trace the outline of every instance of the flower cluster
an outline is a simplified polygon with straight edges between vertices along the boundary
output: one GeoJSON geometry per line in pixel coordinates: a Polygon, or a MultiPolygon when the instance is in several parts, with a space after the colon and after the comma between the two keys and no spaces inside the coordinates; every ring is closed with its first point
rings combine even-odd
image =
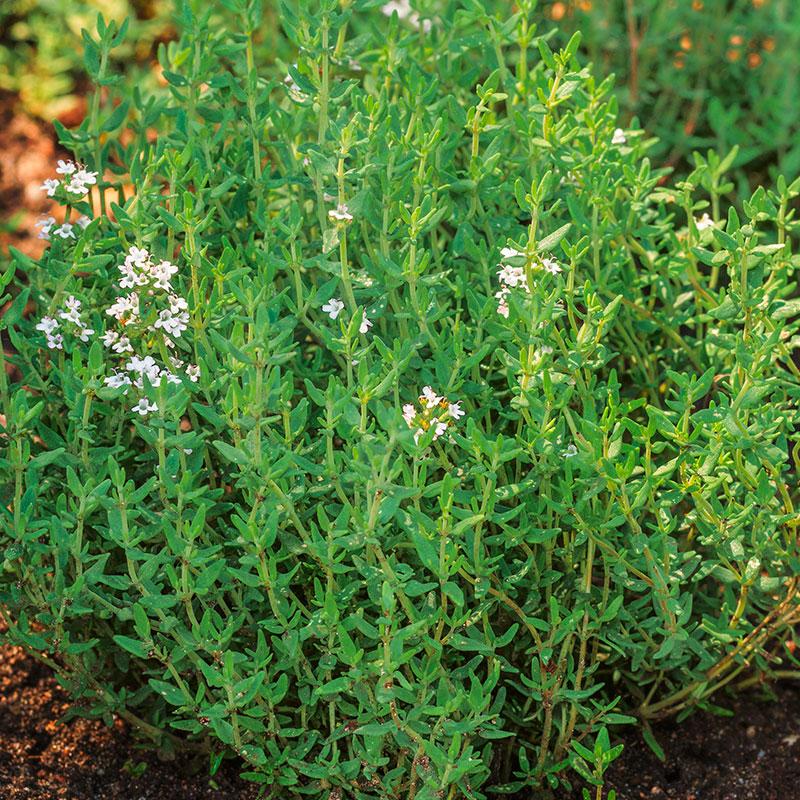
{"type": "MultiPolygon", "coordinates": [[[[151,386],[157,387],[161,385],[162,381],[173,384],[181,384],[181,378],[174,372],[159,365],[153,357],[149,355],[142,358],[134,354],[125,364],[122,371],[115,370],[113,374],[105,379],[105,384],[112,388],[132,386],[143,390],[145,377],[151,386]]],[[[186,377],[191,381],[196,383],[199,378],[199,368],[193,365],[185,366],[186,377]]],[[[172,367],[177,370],[184,367],[184,362],[179,359],[170,357],[172,367]]]]}
{"type": "Polygon", "coordinates": [[[85,197],[91,186],[97,183],[98,172],[90,171],[70,160],[59,160],[57,164],[56,173],[63,177],[46,179],[40,188],[47,193],[48,197],[54,197],[59,188],[63,187],[66,193],[78,197],[85,197]]]}
{"type": "MultiPolygon", "coordinates": [[[[174,354],[169,355],[169,366],[162,365],[151,355],[137,356],[131,337],[139,334],[143,344],[158,332],[164,344],[174,352],[175,342],[187,330],[190,319],[187,300],[173,291],[172,280],[179,268],[167,260],[155,261],[147,249],[132,246],[118,269],[121,275],[118,287],[129,292],[120,295],[106,310],[106,314],[116,320],[122,330],[107,329],[102,338],[104,345],[119,355],[125,355],[127,359],[122,366],[105,379],[106,385],[113,388],[132,387],[143,390],[146,378],[148,385],[159,387],[163,381],[169,384],[179,384],[183,381],[177,373],[182,370],[189,381],[197,382],[199,378],[199,366],[186,364],[174,354]],[[154,301],[166,302],[166,307],[154,308],[154,301]],[[142,309],[146,306],[148,311],[143,315],[142,309]]],[[[143,416],[157,408],[143,399],[132,410],[143,416]]]]}
{"type": "Polygon", "coordinates": [[[48,349],[63,349],[63,336],[61,332],[61,324],[65,323],[82,342],[87,342],[95,331],[83,322],[81,315],[81,301],[71,295],[66,300],[64,308],[57,313],[58,319],[50,316],[44,316],[36,326],[36,330],[44,332],[48,349]]]}
{"type": "MultiPolygon", "coordinates": [[[[494,294],[498,303],[496,312],[508,319],[509,314],[508,298],[511,293],[512,289],[521,288],[529,295],[531,290],[526,275],[525,267],[521,265],[515,265],[503,262],[510,260],[523,259],[527,257],[525,252],[512,247],[504,247],[501,251],[501,262],[497,273],[501,288],[494,294]]],[[[562,268],[554,258],[536,256],[534,267],[555,275],[561,272],[562,268]]]]}
{"type": "Polygon", "coordinates": [[[74,230],[76,226],[84,230],[90,223],[91,219],[85,215],[80,215],[74,224],[66,221],[61,225],[56,228],[56,219],[52,216],[42,216],[34,225],[39,228],[38,239],[51,240],[51,234],[63,239],[76,238],[74,230]]]}
{"type": "Polygon", "coordinates": [[[435,393],[431,386],[425,386],[419,398],[419,408],[414,404],[404,404],[403,409],[403,417],[409,427],[414,429],[414,439],[416,443],[427,430],[433,430],[433,440],[438,439],[466,413],[460,407],[460,401],[451,402],[446,398],[435,393]]]}
{"type": "Polygon", "coordinates": [[[48,316],[44,316],[36,326],[36,330],[42,331],[45,335],[47,346],[51,349],[63,349],[63,334],[55,332],[59,329],[59,323],[55,318],[48,316]]]}
{"type": "MultiPolygon", "coordinates": [[[[168,307],[157,312],[157,317],[150,326],[150,330],[161,330],[165,335],[165,342],[168,347],[175,347],[172,339],[179,338],[188,326],[189,318],[187,301],[173,292],[171,281],[178,270],[177,266],[165,260],[155,263],[147,249],[132,246],[123,262],[118,268],[122,276],[119,282],[119,288],[133,291],[117,297],[116,301],[106,310],[106,314],[115,318],[122,326],[126,327],[140,321],[141,296],[151,297],[165,294],[168,307]]],[[[106,334],[107,339],[106,344],[114,349],[125,336],[116,335],[113,331],[106,334]]]]}
{"type": "MultiPolygon", "coordinates": [[[[101,336],[102,343],[112,352],[121,357],[121,362],[103,382],[110,388],[127,388],[145,389],[145,380],[150,386],[157,387],[163,383],[180,385],[184,378],[195,384],[200,378],[198,365],[187,364],[176,355],[176,341],[187,330],[190,319],[187,301],[173,290],[172,281],[179,268],[167,260],[156,262],[146,249],[132,246],[119,268],[120,276],[119,287],[127,292],[119,295],[104,313],[115,320],[119,329],[109,327],[101,336]],[[169,347],[168,365],[163,365],[146,352],[155,344],[156,350],[169,347]]],[[[51,349],[63,349],[64,340],[62,330],[68,330],[85,343],[96,332],[81,319],[81,301],[70,294],[63,309],[52,316],[44,316],[35,327],[45,335],[47,347],[51,349]]],[[[131,409],[141,415],[156,410],[157,406],[144,399],[131,409]]],[[[47,217],[42,226],[48,233],[56,221],[47,217]]]]}

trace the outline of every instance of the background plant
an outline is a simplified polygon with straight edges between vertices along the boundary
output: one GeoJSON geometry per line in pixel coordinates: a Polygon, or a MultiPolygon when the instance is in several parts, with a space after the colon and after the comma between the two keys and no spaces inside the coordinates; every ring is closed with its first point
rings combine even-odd
{"type": "Polygon", "coordinates": [[[685,2],[659,2],[655,0],[623,0],[607,3],[588,0],[557,0],[541,5],[542,16],[557,21],[563,33],[556,40],[563,43],[575,29],[583,31],[583,51],[600,75],[617,75],[617,94],[625,121],[636,118],[643,128],[659,138],[651,154],[684,172],[693,150],[710,147],[726,152],[735,145],[740,147],[735,164],[742,199],[760,183],[779,174],[796,174],[800,165],[800,150],[795,142],[799,115],[794,102],[796,73],[795,54],[800,36],[800,8],[796,3],[773,0],[693,0],[685,2]]]}
{"type": "Polygon", "coordinates": [[[120,21],[129,18],[128,36],[112,54],[118,67],[125,67],[126,76],[133,84],[151,73],[147,63],[158,37],[170,35],[169,8],[167,4],[134,0],[92,0],[85,2],[62,0],[43,2],[36,0],[7,0],[0,10],[0,89],[16,94],[22,107],[29,113],[50,121],[53,117],[71,110],[85,92],[85,73],[82,56],[82,29],[91,28],[98,13],[120,21]]]}
{"type": "Polygon", "coordinates": [[[59,136],[97,182],[83,199],[61,194],[70,235],[55,234],[41,263],[16,253],[4,280],[24,272],[4,320],[20,379],[0,378],[6,424],[0,603],[11,637],[52,665],[88,715],[121,714],[162,747],[194,746],[211,754],[212,770],[225,754],[238,753],[249,776],[280,797],[481,797],[560,787],[572,771],[598,785],[615,750],[608,727],[707,707],[722,686],[791,669],[782,641],[796,620],[797,556],[793,448],[797,398],[794,182],[755,191],[738,212],[726,202],[736,151],[699,157],[686,179],[668,188],[646,157],[650,141],[639,129],[620,127],[611,80],[599,82],[578,61],[579,37],[553,52],[527,3],[505,20],[475,2],[431,4],[399,17],[369,2],[282,5],[279,19],[294,54],[263,65],[257,56],[265,18],[259,4],[229,1],[207,10],[179,7],[180,38],[159,49],[166,88],[128,91],[115,77],[112,55],[124,36],[101,20],[84,62],[99,87],[83,125],[59,136]],[[157,325],[171,294],[187,304],[179,336],[157,325]],[[137,314],[116,312],[133,290],[137,314]],[[113,349],[129,328],[132,353],[113,349]],[[198,367],[196,381],[172,360],[198,367]]]}

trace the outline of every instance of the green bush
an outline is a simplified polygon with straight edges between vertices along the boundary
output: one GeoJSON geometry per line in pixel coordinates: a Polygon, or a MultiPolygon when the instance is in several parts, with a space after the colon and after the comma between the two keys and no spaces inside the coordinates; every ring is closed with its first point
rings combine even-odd
{"type": "Polygon", "coordinates": [[[608,727],[709,707],[715,691],[750,674],[768,678],[788,668],[779,643],[797,620],[796,403],[798,392],[794,203],[800,183],[757,190],[738,213],[722,203],[735,153],[701,158],[686,180],[671,189],[645,157],[651,142],[637,129],[619,130],[611,81],[597,82],[577,61],[578,36],[554,53],[532,27],[531,2],[506,20],[488,16],[479,2],[440,3],[425,14],[384,14],[372,0],[283,5],[280,20],[297,62],[264,68],[256,56],[262,21],[257,3],[225,0],[235,28],[179,8],[180,39],[161,49],[166,90],[117,95],[108,55],[122,35],[101,22],[85,60],[99,93],[83,126],[59,134],[80,165],[62,164],[47,188],[66,210],[41,228],[52,243],[38,264],[17,252],[3,282],[22,272],[4,323],[18,376],[0,370],[4,421],[1,607],[9,637],[53,666],[85,715],[122,715],[163,748],[194,747],[211,754],[212,771],[226,754],[239,754],[248,776],[280,798],[478,798],[564,785],[574,773],[599,787],[614,749],[608,727]]]}

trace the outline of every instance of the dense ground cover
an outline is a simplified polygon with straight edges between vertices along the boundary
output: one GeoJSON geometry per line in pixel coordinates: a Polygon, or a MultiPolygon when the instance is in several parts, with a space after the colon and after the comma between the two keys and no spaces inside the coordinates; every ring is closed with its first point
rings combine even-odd
{"type": "Polygon", "coordinates": [[[126,31],[104,24],[86,43],[85,67],[99,88],[80,127],[58,133],[75,160],[62,159],[43,188],[61,207],[39,227],[51,244],[38,262],[16,253],[5,279],[15,297],[4,318],[15,374],[1,386],[7,433],[1,600],[11,637],[50,664],[90,716],[121,715],[166,750],[186,746],[243,757],[249,778],[286,796],[492,796],[562,785],[576,775],[601,787],[619,724],[649,721],[713,704],[715,692],[739,679],[787,673],[795,660],[785,643],[797,618],[794,450],[796,418],[794,202],[800,187],[783,180],[729,204],[737,152],[707,155],[677,184],[648,160],[654,141],[620,120],[611,81],[598,82],[578,59],[578,35],[554,52],[527,5],[507,20],[489,15],[483,3],[444,4],[429,15],[364,3],[273,9],[231,2],[199,15],[182,6],[177,39],[159,51],[165,85],[131,89],[112,66],[126,31]],[[262,32],[279,24],[285,58],[259,60],[262,32]]]}

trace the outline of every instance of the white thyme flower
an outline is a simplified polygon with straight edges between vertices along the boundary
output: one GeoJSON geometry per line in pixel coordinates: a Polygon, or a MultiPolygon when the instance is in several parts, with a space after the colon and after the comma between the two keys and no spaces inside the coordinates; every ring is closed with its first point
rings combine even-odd
{"type": "Polygon", "coordinates": [[[700,218],[695,220],[695,226],[699,233],[707,229],[715,227],[715,222],[709,215],[706,211],[700,218]]]}
{"type": "Polygon", "coordinates": [[[186,374],[189,380],[196,383],[199,379],[200,375],[200,367],[197,365],[188,365],[186,369],[186,374]]]}
{"type": "Polygon", "coordinates": [[[402,408],[403,414],[403,418],[406,423],[410,427],[412,423],[416,417],[417,413],[416,407],[412,404],[405,404],[402,408]]]}
{"type": "Polygon", "coordinates": [[[182,311],[175,312],[172,307],[169,309],[165,309],[159,312],[158,318],[153,325],[154,329],[162,329],[168,335],[179,339],[182,333],[188,328],[189,316],[188,312],[182,311]]]}
{"type": "Polygon", "coordinates": [[[186,299],[178,295],[169,295],[170,309],[174,315],[188,310],[188,303],[186,299]]]}
{"type": "Polygon", "coordinates": [[[321,310],[326,313],[332,320],[336,320],[339,314],[345,307],[343,302],[337,298],[331,298],[328,302],[321,307],[321,310]]]}
{"type": "Polygon", "coordinates": [[[80,195],[86,194],[90,186],[97,183],[97,172],[88,171],[82,168],[72,174],[69,182],[65,187],[67,191],[73,194],[80,195]]]}
{"type": "Polygon", "coordinates": [[[82,181],[78,180],[77,176],[73,176],[69,182],[65,186],[65,188],[69,193],[81,196],[85,195],[88,191],[86,185],[82,181]]]}
{"type": "Polygon", "coordinates": [[[425,403],[428,409],[430,409],[438,405],[444,398],[434,392],[431,386],[424,386],[420,400],[420,401],[425,403]]]}
{"type": "Polygon", "coordinates": [[[131,246],[125,261],[143,269],[150,259],[150,255],[148,250],[143,248],[139,248],[135,246],[131,246]]]}
{"type": "Polygon", "coordinates": [[[366,312],[363,312],[362,318],[359,330],[361,334],[366,334],[373,325],[372,321],[367,318],[366,312]]]}
{"type": "Polygon", "coordinates": [[[139,296],[133,292],[125,296],[118,297],[113,305],[105,310],[108,315],[113,316],[120,321],[124,320],[131,321],[138,319],[139,313],[139,296]]]}
{"type": "Polygon", "coordinates": [[[159,264],[152,267],[150,273],[154,279],[154,287],[169,291],[171,288],[171,277],[176,274],[178,270],[177,266],[166,260],[162,260],[159,264]]]}
{"type": "Polygon", "coordinates": [[[123,386],[131,386],[131,380],[129,376],[123,373],[115,372],[111,375],[106,377],[104,380],[105,385],[111,388],[119,388],[123,386]]]}
{"type": "Polygon", "coordinates": [[[92,220],[86,215],[82,215],[77,218],[76,223],[82,230],[86,228],[90,224],[92,220]]]}
{"type": "Polygon", "coordinates": [[[145,398],[142,398],[137,404],[132,407],[132,411],[136,412],[142,416],[146,416],[150,412],[159,410],[157,404],[151,403],[145,398]]]}
{"type": "Polygon", "coordinates": [[[561,266],[558,264],[556,260],[548,257],[541,258],[541,264],[544,269],[551,274],[555,275],[560,273],[562,270],[561,266]]]}
{"type": "Polygon", "coordinates": [[[56,173],[68,176],[72,175],[76,171],[77,167],[73,161],[69,160],[58,160],[57,163],[56,173]]]}
{"type": "Polygon", "coordinates": [[[74,296],[70,296],[65,303],[66,310],[59,312],[59,316],[64,320],[77,325],[81,324],[80,315],[81,301],[76,299],[74,296]]]}
{"type": "Polygon", "coordinates": [[[35,327],[36,330],[43,332],[46,336],[50,336],[59,326],[58,321],[52,317],[45,315],[35,327]]]}
{"type": "Polygon", "coordinates": [[[516,267],[509,265],[500,265],[500,268],[497,273],[500,283],[510,287],[514,287],[526,285],[526,281],[524,268],[520,267],[516,267]]]}
{"type": "Polygon", "coordinates": [[[46,341],[48,348],[53,349],[63,349],[63,337],[60,333],[52,335],[46,335],[46,341]]]}
{"type": "Polygon", "coordinates": [[[434,440],[442,436],[448,429],[448,425],[446,421],[443,421],[437,418],[432,418],[432,424],[434,431],[434,440]]]}
{"type": "Polygon", "coordinates": [[[84,328],[77,333],[82,342],[88,342],[90,337],[95,333],[94,329],[88,328],[84,328]]]}
{"type": "Polygon", "coordinates": [[[148,275],[143,272],[137,272],[133,265],[126,260],[124,264],[117,266],[123,277],[119,283],[121,288],[126,289],[138,287],[146,285],[149,280],[148,275]]]}
{"type": "Polygon", "coordinates": [[[501,250],[501,257],[504,259],[518,257],[522,257],[526,255],[524,252],[517,249],[513,247],[503,247],[501,250]]]}
{"type": "Polygon", "coordinates": [[[84,169],[80,169],[72,178],[79,180],[83,183],[89,185],[95,185],[97,181],[98,172],[94,171],[88,171],[84,169]]]}
{"type": "Polygon", "coordinates": [[[68,222],[64,222],[60,227],[53,229],[53,234],[58,236],[63,239],[71,238],[75,238],[75,235],[73,231],[73,225],[68,222]]]}
{"type": "Polygon", "coordinates": [[[146,356],[142,358],[134,355],[126,365],[127,371],[137,376],[133,380],[133,384],[139,388],[143,387],[145,376],[152,387],[157,387],[161,384],[162,373],[161,369],[152,356],[146,356]]]}
{"type": "Polygon", "coordinates": [[[349,222],[353,220],[353,217],[350,213],[347,205],[339,203],[336,208],[328,211],[328,217],[336,221],[345,222],[349,222]]]}
{"type": "Polygon", "coordinates": [[[35,226],[41,229],[38,234],[38,238],[48,240],[50,239],[50,232],[56,222],[55,218],[51,216],[44,216],[39,218],[35,224],[35,226]]]}
{"type": "Polygon", "coordinates": [[[614,132],[611,140],[613,145],[622,145],[626,144],[627,140],[624,130],[620,128],[615,128],[614,132]]]}
{"type": "Polygon", "coordinates": [[[44,191],[46,191],[48,197],[54,197],[56,190],[60,187],[60,182],[56,179],[45,179],[45,181],[41,184],[40,188],[44,191]]]}
{"type": "Polygon", "coordinates": [[[149,355],[142,358],[134,354],[129,360],[126,365],[126,369],[130,372],[149,375],[158,374],[159,368],[153,357],[149,355]]]}
{"type": "Polygon", "coordinates": [[[498,300],[497,313],[506,318],[506,320],[509,316],[510,310],[507,302],[507,298],[510,293],[510,289],[504,287],[494,295],[497,300],[498,300]]]}
{"type": "Polygon", "coordinates": [[[576,446],[574,443],[570,443],[567,447],[561,454],[563,458],[570,458],[574,457],[578,455],[578,451],[576,446]]]}
{"type": "Polygon", "coordinates": [[[123,335],[118,338],[118,340],[112,345],[112,350],[118,354],[129,353],[133,353],[133,348],[128,337],[123,335]]]}
{"type": "Polygon", "coordinates": [[[448,404],[448,414],[453,420],[457,420],[465,415],[465,412],[460,407],[460,401],[456,401],[458,402],[448,404]]]}

